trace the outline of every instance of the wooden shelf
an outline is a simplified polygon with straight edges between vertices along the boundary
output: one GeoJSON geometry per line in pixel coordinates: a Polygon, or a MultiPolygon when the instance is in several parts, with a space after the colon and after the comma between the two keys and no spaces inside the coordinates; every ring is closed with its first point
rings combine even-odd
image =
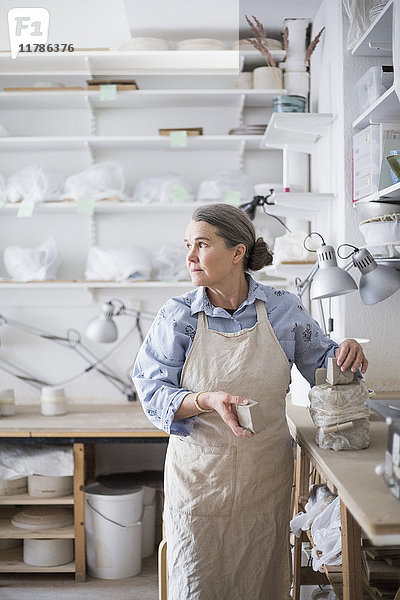
{"type": "Polygon", "coordinates": [[[74,527],[73,525],[65,527],[59,528],[38,530],[16,527],[10,523],[10,519],[0,518],[0,539],[45,539],[60,538],[64,539],[74,538],[74,527]]]}
{"type": "Polygon", "coordinates": [[[24,494],[15,495],[9,496],[0,496],[0,505],[74,505],[74,500],[73,496],[54,498],[44,498],[34,497],[26,493],[24,494]]]}
{"type": "Polygon", "coordinates": [[[386,6],[370,26],[364,34],[352,49],[352,54],[359,56],[391,56],[392,54],[391,50],[384,49],[380,50],[374,47],[380,43],[387,44],[392,37],[393,2],[393,0],[389,0],[386,6]]]}
{"type": "Polygon", "coordinates": [[[74,561],[70,563],[53,567],[37,567],[26,564],[23,560],[23,549],[22,548],[16,548],[0,551],[0,573],[62,573],[75,572],[75,563],[74,561]]]}

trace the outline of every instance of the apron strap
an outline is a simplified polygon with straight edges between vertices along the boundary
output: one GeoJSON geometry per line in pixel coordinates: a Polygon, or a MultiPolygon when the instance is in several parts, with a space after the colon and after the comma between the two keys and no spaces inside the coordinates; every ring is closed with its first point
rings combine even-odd
{"type": "Polygon", "coordinates": [[[257,317],[257,322],[264,322],[268,320],[266,308],[264,303],[262,300],[256,299],[255,302],[257,317]]]}
{"type": "Polygon", "coordinates": [[[208,325],[208,321],[206,313],[204,311],[200,311],[198,315],[198,325],[197,329],[199,330],[200,329],[207,330],[209,329],[208,325]]]}

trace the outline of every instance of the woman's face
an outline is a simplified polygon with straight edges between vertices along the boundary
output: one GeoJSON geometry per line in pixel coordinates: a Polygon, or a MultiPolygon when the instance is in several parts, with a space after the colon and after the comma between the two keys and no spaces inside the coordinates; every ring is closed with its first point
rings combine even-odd
{"type": "Polygon", "coordinates": [[[202,221],[191,221],[186,231],[185,242],[187,249],[186,264],[191,276],[192,282],[195,286],[217,287],[222,285],[226,282],[231,281],[233,271],[237,269],[237,265],[243,257],[245,250],[245,246],[240,244],[231,248],[227,247],[223,238],[218,235],[214,226],[202,221]]]}

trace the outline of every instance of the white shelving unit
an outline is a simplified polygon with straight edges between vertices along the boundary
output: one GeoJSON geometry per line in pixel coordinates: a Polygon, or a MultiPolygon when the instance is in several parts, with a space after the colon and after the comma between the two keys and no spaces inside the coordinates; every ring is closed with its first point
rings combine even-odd
{"type": "Polygon", "coordinates": [[[263,138],[262,145],[265,148],[275,148],[288,149],[299,152],[311,154],[315,144],[319,138],[326,134],[329,126],[332,122],[333,118],[333,114],[309,113],[273,113],[263,138]]]}
{"type": "MultiPolygon", "coordinates": [[[[391,47],[394,10],[394,1],[390,0],[353,49],[352,54],[355,56],[373,56],[382,57],[387,56],[392,58],[392,51],[391,47]]],[[[394,84],[386,91],[358,117],[353,121],[352,125],[354,130],[365,128],[370,124],[387,122],[392,123],[399,123],[400,128],[400,101],[396,91],[396,86],[394,84]]],[[[358,203],[363,203],[383,199],[400,201],[400,184],[398,183],[377,191],[369,196],[363,198],[354,203],[355,207],[358,203]]],[[[398,75],[395,70],[395,82],[398,75]]]]}

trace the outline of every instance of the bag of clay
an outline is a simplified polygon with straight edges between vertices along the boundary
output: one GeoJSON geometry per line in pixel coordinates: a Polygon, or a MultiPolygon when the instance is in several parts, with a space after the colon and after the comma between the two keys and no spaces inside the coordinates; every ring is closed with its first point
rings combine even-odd
{"type": "Polygon", "coordinates": [[[179,174],[171,173],[169,174],[147,177],[140,180],[135,189],[133,197],[133,202],[140,202],[146,204],[169,204],[187,202],[193,201],[193,191],[189,183],[179,174]]]}
{"type": "Polygon", "coordinates": [[[185,262],[186,256],[186,250],[180,246],[178,247],[164,246],[156,250],[152,256],[152,279],[157,280],[173,280],[171,281],[187,280],[191,279],[185,262]]]}
{"type": "Polygon", "coordinates": [[[36,166],[29,166],[21,169],[8,178],[6,188],[8,201],[14,203],[22,201],[31,201],[35,202],[50,201],[56,201],[61,199],[64,181],[64,177],[57,171],[53,169],[36,166]]]}
{"type": "Polygon", "coordinates": [[[139,246],[115,247],[93,246],[89,249],[85,273],[86,280],[118,281],[135,280],[146,280],[150,278],[151,268],[151,261],[146,251],[139,246]]]}
{"type": "Polygon", "coordinates": [[[250,201],[253,197],[253,185],[249,177],[242,172],[233,170],[223,172],[207,179],[200,184],[197,194],[197,201],[201,203],[220,203],[224,202],[236,205],[250,201]]]}
{"type": "Polygon", "coordinates": [[[50,237],[45,240],[38,248],[25,248],[17,246],[9,246],[4,249],[4,261],[6,269],[13,280],[18,281],[40,281],[56,279],[58,269],[60,260],[55,240],[50,237]]]}
{"type": "Polygon", "coordinates": [[[90,199],[95,201],[108,199],[124,201],[130,199],[124,194],[125,182],[124,173],[121,165],[116,162],[100,162],[89,167],[80,172],[70,176],[66,179],[64,187],[63,199],[72,199],[76,201],[82,199],[90,199]]]}
{"type": "Polygon", "coordinates": [[[346,385],[331,385],[327,384],[314,386],[309,392],[310,408],[310,414],[314,423],[318,428],[316,434],[316,442],[322,449],[345,450],[354,450],[369,447],[369,409],[366,403],[369,397],[368,389],[364,382],[360,382],[346,385]]]}

